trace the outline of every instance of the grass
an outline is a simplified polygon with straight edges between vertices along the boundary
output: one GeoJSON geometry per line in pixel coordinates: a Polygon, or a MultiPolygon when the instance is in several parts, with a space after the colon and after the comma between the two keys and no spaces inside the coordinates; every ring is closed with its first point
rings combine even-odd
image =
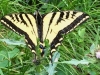
{"type": "MultiPolygon", "coordinates": [[[[95,57],[95,51],[96,53],[99,49],[98,45],[100,45],[100,36],[99,38],[100,32],[100,4],[99,6],[100,1],[98,0],[63,0],[58,2],[58,0],[51,0],[46,3],[41,0],[40,3],[44,5],[43,6],[39,8],[39,12],[44,14],[47,13],[54,11],[74,10],[81,11],[86,13],[89,14],[90,18],[89,20],[80,26],[78,27],[73,31],[64,36],[64,39],[61,46],[59,46],[58,50],[60,54],[60,59],[58,54],[57,58],[59,58],[59,61],[52,66],[49,64],[49,60],[43,61],[40,65],[36,65],[32,62],[33,58],[33,56],[29,48],[26,46],[22,44],[22,45],[19,44],[18,46],[9,44],[6,44],[10,42],[6,40],[9,39],[18,41],[23,40],[20,42],[24,41],[24,37],[22,36],[20,36],[14,33],[10,30],[1,24],[0,25],[0,37],[1,39],[5,39],[6,43],[4,42],[0,42],[0,74],[3,75],[47,75],[47,71],[49,73],[48,75],[53,74],[54,71],[55,73],[55,75],[93,75],[99,75],[100,73],[100,66],[99,68],[100,62],[99,64],[100,60],[95,57]],[[87,60],[88,64],[84,64],[87,60]],[[81,61],[84,59],[86,61],[81,61]],[[75,59],[74,61],[71,59],[75,59]],[[80,64],[77,63],[81,62],[80,63],[80,64]],[[69,65],[68,63],[69,61],[69,65]],[[55,69],[54,67],[55,65],[55,69]]],[[[29,5],[23,1],[19,0],[4,0],[0,0],[0,17],[1,17],[7,14],[18,13],[22,12],[27,13],[33,13],[37,10],[36,6],[38,5],[35,0],[33,0],[33,4],[31,5],[29,5]],[[19,3],[18,1],[19,1],[21,2],[19,3]]],[[[17,44],[16,41],[15,44],[17,44]]]]}

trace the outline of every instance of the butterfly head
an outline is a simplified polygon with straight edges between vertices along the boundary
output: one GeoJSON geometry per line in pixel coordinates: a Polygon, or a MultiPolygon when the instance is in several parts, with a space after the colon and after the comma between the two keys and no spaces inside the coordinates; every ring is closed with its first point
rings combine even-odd
{"type": "Polygon", "coordinates": [[[45,51],[45,45],[44,47],[41,43],[39,46],[41,54],[41,56],[43,56],[45,51]]]}

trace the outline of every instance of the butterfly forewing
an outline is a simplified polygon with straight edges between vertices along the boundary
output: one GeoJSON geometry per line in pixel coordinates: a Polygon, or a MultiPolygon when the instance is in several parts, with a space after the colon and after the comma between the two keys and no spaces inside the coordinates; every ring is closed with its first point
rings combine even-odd
{"type": "Polygon", "coordinates": [[[62,39],[62,34],[68,33],[68,32],[72,30],[80,24],[89,18],[89,16],[88,15],[83,13],[84,12],[69,11],[65,11],[63,12],[58,12],[50,13],[46,15],[45,16],[43,19],[43,34],[46,34],[44,35],[43,36],[43,41],[45,39],[49,39],[49,44],[51,45],[51,49],[53,49],[57,47],[59,44],[60,46],[60,42],[61,42],[63,38],[62,39]]]}
{"type": "Polygon", "coordinates": [[[1,19],[1,23],[2,23],[8,27],[9,28],[18,33],[22,35],[25,35],[26,41],[28,44],[28,45],[31,49],[35,49],[36,44],[37,46],[37,41],[38,35],[36,21],[33,15],[29,14],[13,14],[11,15],[7,15],[1,19]]]}

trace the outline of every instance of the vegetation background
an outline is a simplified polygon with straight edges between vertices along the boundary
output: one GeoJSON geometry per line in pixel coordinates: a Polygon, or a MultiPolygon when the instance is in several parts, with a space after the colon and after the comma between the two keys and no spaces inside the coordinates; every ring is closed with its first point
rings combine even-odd
{"type": "Polygon", "coordinates": [[[12,32],[12,31],[5,27],[4,25],[0,24],[0,75],[48,75],[46,74],[51,75],[100,75],[100,59],[97,59],[96,56],[96,51],[97,53],[100,49],[99,47],[100,41],[100,0],[38,0],[40,1],[34,0],[25,0],[0,0],[0,18],[8,14],[17,13],[22,13],[20,12],[29,13],[33,13],[38,9],[41,14],[45,14],[51,12],[63,11],[70,10],[75,10],[84,12],[88,14],[89,14],[90,18],[89,20],[80,26],[78,27],[73,31],[64,36],[64,39],[61,46],[59,47],[58,51],[60,54],[60,59],[58,54],[57,58],[59,58],[59,61],[52,66],[49,63],[49,61],[45,62],[43,62],[39,65],[35,65],[32,61],[33,60],[33,56],[30,50],[26,45],[25,47],[24,38],[24,37],[12,32]],[[12,40],[7,40],[10,39],[12,40]]]}

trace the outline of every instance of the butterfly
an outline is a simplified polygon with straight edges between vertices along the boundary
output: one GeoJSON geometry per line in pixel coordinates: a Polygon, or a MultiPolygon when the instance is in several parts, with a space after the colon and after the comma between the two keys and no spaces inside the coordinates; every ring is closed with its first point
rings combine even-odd
{"type": "Polygon", "coordinates": [[[24,35],[25,36],[25,40],[32,52],[36,55],[37,55],[36,50],[37,42],[37,38],[39,38],[39,45],[40,51],[41,56],[43,56],[45,52],[44,49],[45,49],[44,40],[49,40],[50,50],[50,52],[51,56],[53,52],[57,50],[56,49],[60,44],[61,46],[61,42],[63,39],[63,34],[66,34],[71,31],[79,25],[84,22],[89,18],[89,15],[85,13],[76,11],[62,11],[60,12],[53,12],[46,14],[41,15],[40,13],[34,14],[32,14],[20,13],[7,15],[1,18],[1,23],[8,27],[9,28],[13,31],[21,35],[24,35]]]}

